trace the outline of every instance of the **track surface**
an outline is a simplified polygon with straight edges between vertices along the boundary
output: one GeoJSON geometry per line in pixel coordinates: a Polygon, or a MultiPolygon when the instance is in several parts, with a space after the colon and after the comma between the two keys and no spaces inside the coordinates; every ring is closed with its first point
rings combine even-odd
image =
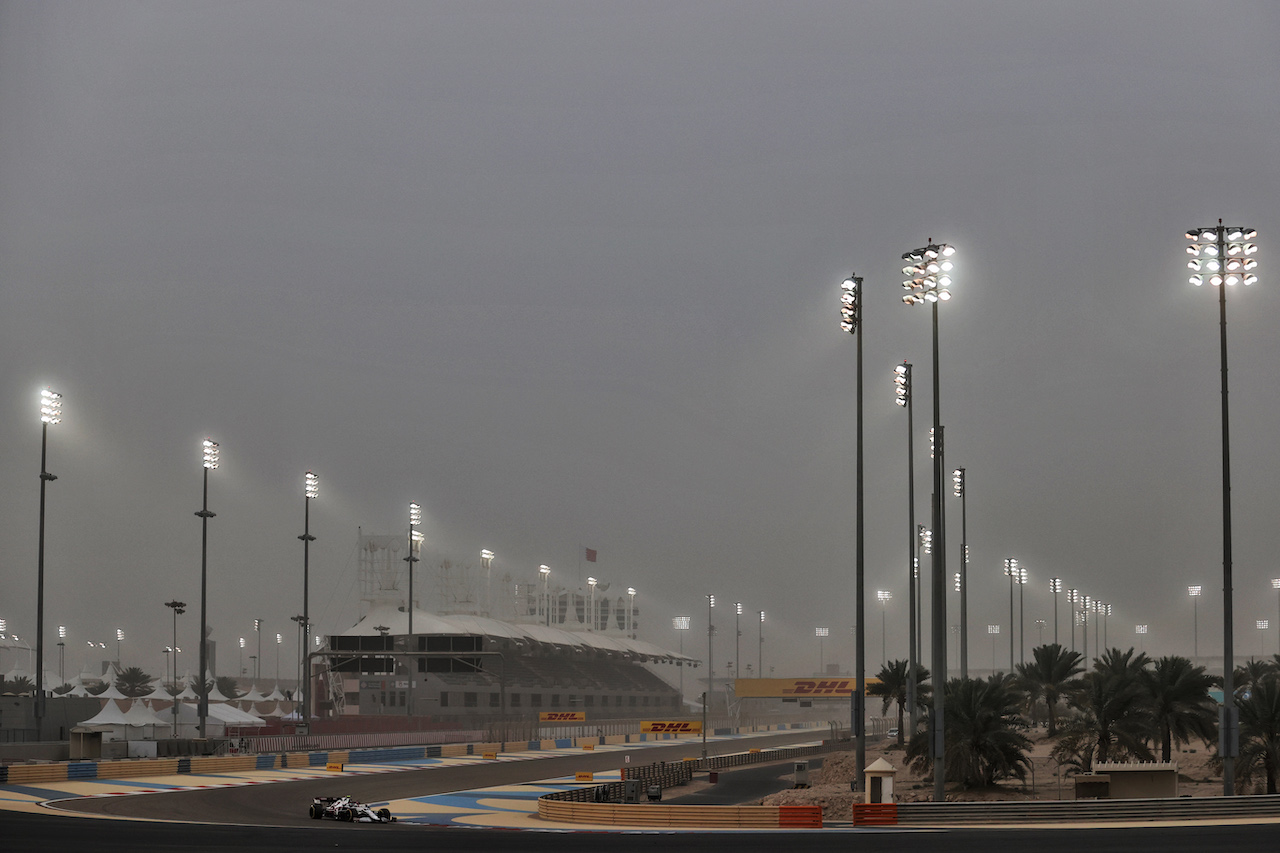
{"type": "MultiPolygon", "coordinates": [[[[317,826],[306,814],[312,796],[335,794],[350,795],[364,802],[374,802],[527,782],[588,771],[618,770],[629,754],[633,763],[639,765],[663,761],[675,762],[701,753],[700,741],[684,740],[669,746],[646,745],[633,750],[596,753],[589,751],[527,761],[485,762],[446,768],[419,769],[368,775],[344,775],[337,778],[118,797],[76,799],[57,803],[55,807],[79,812],[152,819],[262,826],[317,826]]],[[[813,741],[813,730],[752,737],[750,747],[784,746],[799,741],[813,741]]],[[[744,741],[734,739],[708,742],[708,755],[744,752],[744,741]]],[[[325,828],[340,826],[334,822],[324,822],[325,828]]]]}

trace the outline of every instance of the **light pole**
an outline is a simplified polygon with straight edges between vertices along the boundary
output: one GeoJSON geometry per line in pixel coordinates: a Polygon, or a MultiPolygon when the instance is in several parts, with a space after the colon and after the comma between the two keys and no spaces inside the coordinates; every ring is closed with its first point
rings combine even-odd
{"type": "Polygon", "coordinates": [[[206,724],[208,709],[208,689],[206,675],[207,659],[207,526],[210,518],[215,517],[214,513],[208,510],[208,482],[209,470],[219,467],[219,445],[206,437],[202,444],[203,486],[203,499],[202,510],[194,514],[201,519],[202,535],[201,558],[201,623],[199,639],[198,704],[198,737],[204,739],[206,735],[206,724]]]}
{"type": "Polygon", "coordinates": [[[865,706],[866,675],[865,670],[865,569],[863,426],[863,345],[862,322],[863,317],[862,278],[851,273],[841,284],[840,303],[841,329],[856,337],[855,422],[856,490],[855,581],[855,688],[851,705],[851,727],[855,740],[855,790],[861,790],[866,763],[865,706]]]}
{"type": "Polygon", "coordinates": [[[260,663],[262,658],[261,647],[261,628],[263,619],[258,618],[254,618],[254,629],[256,636],[256,644],[257,652],[256,656],[250,656],[254,662],[254,675],[255,687],[260,679],[260,663]]]}
{"type": "Polygon", "coordinates": [[[539,573],[541,578],[543,590],[543,604],[545,615],[545,623],[549,628],[550,624],[550,614],[551,606],[549,588],[549,576],[551,571],[547,565],[544,564],[539,566],[539,573]]]}
{"type": "MultiPolygon", "coordinates": [[[[1271,582],[1273,589],[1277,590],[1278,598],[1278,618],[1280,618],[1280,578],[1271,579],[1271,582]]],[[[1280,626],[1280,621],[1277,622],[1278,626],[1280,626]]],[[[1280,631],[1280,627],[1278,627],[1278,631],[1280,631]]]]}
{"type": "Polygon", "coordinates": [[[481,549],[481,562],[485,572],[486,586],[485,615],[492,615],[491,565],[495,557],[495,553],[488,549],[481,549]]]}
{"type": "MultiPolygon", "coordinates": [[[[1005,558],[1004,563],[1004,573],[1009,579],[1010,584],[1009,589],[1010,594],[1009,607],[1010,625],[1014,625],[1014,590],[1019,574],[1018,561],[1013,558],[1005,558]]],[[[1013,630],[1011,626],[1010,635],[1010,671],[1014,671],[1015,656],[1013,630]]]]}
{"type": "Polygon", "coordinates": [[[636,589],[632,587],[628,587],[627,592],[629,599],[629,605],[627,617],[627,632],[631,639],[636,639],[634,620],[634,614],[635,608],[634,603],[637,593],[636,589]]]}
{"type": "Polygon", "coordinates": [[[1071,651],[1075,652],[1075,628],[1077,620],[1076,615],[1076,606],[1079,599],[1079,591],[1075,588],[1071,588],[1067,590],[1067,598],[1069,605],[1069,611],[1071,615],[1071,651]]]}
{"type": "MultiPolygon", "coordinates": [[[[708,604],[708,624],[707,631],[708,653],[707,663],[708,667],[708,684],[707,697],[713,696],[714,691],[714,673],[713,642],[714,626],[712,623],[712,612],[715,606],[715,598],[714,594],[707,594],[706,597],[708,604]]],[[[704,701],[704,712],[706,708],[706,701],[704,701]]]]}
{"type": "Polygon", "coordinates": [[[1050,579],[1050,591],[1052,592],[1054,600],[1054,641],[1055,645],[1059,643],[1058,595],[1063,591],[1063,584],[1061,578],[1054,577],[1050,579]]]}
{"type": "Polygon", "coordinates": [[[917,661],[923,652],[922,614],[923,600],[921,584],[921,570],[922,560],[921,555],[932,556],[932,531],[920,523],[917,528],[918,534],[917,556],[914,567],[914,577],[916,609],[915,614],[917,661]]]}
{"type": "Polygon", "coordinates": [[[282,634],[277,632],[275,636],[277,648],[276,647],[275,674],[275,680],[278,686],[279,680],[279,656],[280,646],[282,643],[282,634]]]}
{"type": "Polygon", "coordinates": [[[877,600],[881,606],[882,616],[882,661],[887,664],[887,632],[886,628],[887,620],[886,616],[888,603],[892,597],[891,591],[885,590],[877,590],[877,600]]]}
{"type": "Polygon", "coordinates": [[[1269,620],[1256,620],[1256,627],[1259,633],[1260,643],[1260,656],[1265,656],[1265,632],[1269,626],[1269,620]]]}
{"type": "Polygon", "coordinates": [[[967,569],[968,557],[967,534],[967,476],[965,467],[955,468],[952,474],[953,494],[961,500],[961,531],[960,568],[958,573],[960,601],[959,646],[961,679],[968,679],[967,624],[967,569]]]}
{"type": "Polygon", "coordinates": [[[991,637],[992,643],[992,669],[994,674],[996,668],[996,639],[1000,633],[1000,625],[996,624],[988,624],[987,631],[991,637]]]}
{"type": "Polygon", "coordinates": [[[1135,625],[1135,633],[1139,639],[1139,651],[1142,652],[1143,650],[1145,636],[1148,632],[1148,625],[1144,624],[1135,625]]]}
{"type": "Polygon", "coordinates": [[[933,691],[934,709],[932,721],[934,729],[931,738],[934,766],[934,797],[937,802],[945,801],[945,740],[944,703],[947,661],[946,648],[946,558],[945,513],[942,499],[945,438],[940,413],[938,302],[950,300],[951,271],[954,247],[944,244],[934,244],[931,239],[926,246],[904,253],[902,258],[909,263],[902,270],[909,277],[902,283],[906,291],[902,301],[909,306],[932,304],[932,345],[933,429],[935,448],[933,462],[932,529],[937,540],[932,563],[932,623],[931,628],[933,679],[938,688],[933,691]]]}
{"type": "Polygon", "coordinates": [[[41,736],[41,725],[45,709],[43,650],[44,628],[44,566],[46,485],[58,478],[47,470],[47,448],[48,426],[60,423],[62,395],[47,388],[41,391],[40,399],[41,439],[41,460],[39,508],[39,535],[37,580],[36,672],[36,692],[34,711],[38,740],[41,736]]]}
{"type": "MultiPolygon", "coordinates": [[[[185,613],[186,603],[175,599],[164,604],[172,610],[173,622],[173,639],[171,659],[173,664],[173,686],[176,692],[182,692],[177,690],[177,658],[176,625],[177,616],[185,613]]],[[[177,737],[178,717],[178,700],[175,693],[172,708],[174,737],[177,737]]]]}
{"type": "Polygon", "coordinates": [[[298,537],[304,544],[304,587],[302,620],[300,627],[302,634],[300,645],[301,711],[303,729],[302,733],[308,733],[311,716],[310,685],[310,668],[308,654],[310,646],[309,597],[309,544],[316,539],[309,531],[309,508],[311,501],[317,499],[319,493],[318,476],[311,471],[307,471],[304,478],[304,533],[298,537]]]}
{"type": "Polygon", "coordinates": [[[117,627],[115,631],[117,644],[117,654],[116,663],[117,667],[122,667],[121,644],[124,638],[124,633],[122,628],[117,627]]]}
{"type": "Polygon", "coordinates": [[[597,624],[595,604],[595,593],[598,580],[593,577],[588,577],[587,581],[589,588],[589,602],[588,631],[595,631],[597,628],[597,624]]]}
{"type": "Polygon", "coordinates": [[[683,651],[683,639],[684,633],[690,629],[691,623],[691,617],[687,616],[677,616],[673,618],[673,628],[677,632],[679,639],[679,649],[682,656],[682,659],[679,665],[680,673],[680,690],[682,710],[684,701],[683,686],[683,674],[684,670],[683,651]]]}
{"type": "Polygon", "coordinates": [[[1105,612],[1105,605],[1100,601],[1094,601],[1093,611],[1096,615],[1094,620],[1095,642],[1095,660],[1103,656],[1106,651],[1100,640],[1100,630],[1102,622],[1106,620],[1098,617],[1103,617],[1105,612]]]}
{"type": "Polygon", "coordinates": [[[1224,796],[1234,796],[1234,770],[1238,747],[1238,717],[1234,694],[1234,683],[1232,527],[1231,520],[1227,337],[1226,324],[1226,286],[1242,283],[1247,286],[1257,282],[1257,276],[1252,271],[1258,265],[1253,256],[1258,248],[1252,241],[1257,234],[1252,228],[1225,227],[1220,218],[1216,227],[1189,229],[1185,236],[1192,243],[1186,248],[1190,258],[1188,265],[1194,272],[1190,279],[1192,285],[1201,286],[1206,279],[1201,270],[1208,272],[1207,282],[1219,289],[1222,460],[1224,667],[1222,722],[1222,751],[1224,796]]]}
{"type": "Polygon", "coordinates": [[[1040,619],[1035,620],[1035,625],[1039,633],[1039,638],[1038,645],[1043,647],[1043,632],[1047,624],[1046,620],[1040,619]]]}
{"type": "Polygon", "coordinates": [[[1104,603],[1099,605],[1101,614],[1103,617],[1102,629],[1103,633],[1103,642],[1100,648],[1104,649],[1109,648],[1109,642],[1107,630],[1108,626],[1108,620],[1113,611],[1113,606],[1109,603],[1104,603]]]}
{"type": "Polygon", "coordinates": [[[65,646],[65,640],[67,636],[67,630],[65,626],[60,625],[58,629],[59,640],[58,644],[59,650],[59,677],[61,682],[65,684],[64,658],[65,646]]]}
{"type": "Polygon", "coordinates": [[[1017,581],[1019,593],[1019,662],[1025,664],[1025,610],[1024,589],[1028,579],[1027,570],[1023,567],[1018,567],[1017,581]]]}
{"type": "Polygon", "coordinates": [[[765,611],[761,610],[758,613],[759,619],[758,654],[758,677],[763,678],[764,674],[762,653],[763,647],[763,625],[765,621],[765,611]]]}
{"type": "Polygon", "coordinates": [[[1090,596],[1086,595],[1082,598],[1081,616],[1082,620],[1082,660],[1087,669],[1089,660],[1088,651],[1088,641],[1089,613],[1093,609],[1094,601],[1090,596]]]}
{"type": "MultiPolygon", "coordinates": [[[[409,519],[408,552],[405,560],[408,566],[408,600],[407,604],[408,620],[408,635],[405,645],[412,651],[416,645],[413,626],[415,603],[413,592],[414,566],[419,560],[418,552],[425,537],[417,528],[421,525],[421,506],[415,502],[409,502],[409,519]]],[[[413,695],[415,658],[411,658],[406,667],[408,678],[407,716],[413,716],[413,695]]]]}
{"type": "Polygon", "coordinates": [[[1198,659],[1198,599],[1202,594],[1202,585],[1188,585],[1188,594],[1191,598],[1193,602],[1193,661],[1198,659]]]}
{"type": "Polygon", "coordinates": [[[740,617],[744,611],[742,602],[735,602],[735,665],[738,669],[739,675],[742,668],[740,644],[742,633],[739,627],[740,617]]]}
{"type": "Polygon", "coordinates": [[[893,378],[895,389],[896,404],[906,409],[907,419],[908,500],[908,597],[909,623],[907,684],[906,688],[910,730],[913,734],[917,730],[918,714],[916,695],[916,675],[918,656],[918,598],[918,581],[919,549],[923,544],[925,529],[921,524],[918,531],[915,519],[914,490],[914,439],[912,391],[912,364],[905,362],[895,366],[893,378]]]}
{"type": "Polygon", "coordinates": [[[818,673],[821,676],[824,672],[824,645],[825,638],[829,636],[829,627],[815,627],[815,636],[819,639],[820,653],[820,663],[818,673]]]}
{"type": "Polygon", "coordinates": [[[244,677],[243,656],[243,651],[246,646],[246,639],[240,636],[239,641],[238,677],[244,677]]]}

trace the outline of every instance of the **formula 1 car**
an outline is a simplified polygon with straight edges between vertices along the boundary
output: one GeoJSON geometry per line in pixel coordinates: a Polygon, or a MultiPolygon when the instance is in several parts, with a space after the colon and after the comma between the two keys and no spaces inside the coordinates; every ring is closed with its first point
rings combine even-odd
{"type": "Polygon", "coordinates": [[[309,809],[309,816],[314,819],[321,819],[325,818],[350,822],[375,823],[388,823],[396,820],[385,807],[376,810],[348,796],[315,796],[309,809]]]}

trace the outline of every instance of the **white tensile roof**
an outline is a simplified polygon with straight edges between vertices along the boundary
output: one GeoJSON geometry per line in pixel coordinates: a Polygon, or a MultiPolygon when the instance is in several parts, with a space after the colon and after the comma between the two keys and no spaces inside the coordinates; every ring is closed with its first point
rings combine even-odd
{"type": "Polygon", "coordinates": [[[127,726],[131,724],[115,700],[109,700],[95,716],[78,724],[80,726],[127,726]]]}

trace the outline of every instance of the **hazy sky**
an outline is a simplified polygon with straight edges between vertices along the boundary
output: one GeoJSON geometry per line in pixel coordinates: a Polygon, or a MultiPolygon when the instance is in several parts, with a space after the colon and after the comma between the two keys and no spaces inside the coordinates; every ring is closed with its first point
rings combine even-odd
{"type": "MultiPolygon", "coordinates": [[[[598,549],[600,580],[638,588],[642,638],[675,647],[671,616],[694,615],[685,651],[705,648],[705,593],[767,613],[765,665],[789,674],[817,667],[816,625],[832,627],[824,658],[852,666],[855,340],[838,330],[837,283],[852,270],[864,276],[868,668],[881,656],[876,589],[891,589],[889,655],[906,656],[906,414],[892,403],[891,366],[912,360],[918,389],[930,383],[930,314],[901,304],[900,254],[933,239],[957,245],[954,297],[941,311],[942,409],[951,464],[968,468],[972,666],[990,666],[989,623],[1009,624],[1005,556],[1025,564],[1028,647],[1037,617],[1053,621],[1050,575],[1114,605],[1110,643],[1132,644],[1135,624],[1148,624],[1147,651],[1191,653],[1190,583],[1201,583],[1200,652],[1221,653],[1221,478],[1217,292],[1187,285],[1183,231],[1218,219],[1259,229],[1260,286],[1229,292],[1238,656],[1260,652],[1256,619],[1270,619],[1266,654],[1276,651],[1275,550],[1280,294],[1272,252],[1279,194],[1280,8],[1273,2],[483,2],[0,2],[0,615],[17,634],[34,635],[40,434],[36,397],[45,384],[65,394],[64,421],[50,432],[46,570],[48,660],[57,665],[56,625],[69,626],[68,671],[90,641],[127,631],[122,657],[159,673],[170,631],[168,598],[199,602],[201,439],[220,441],[224,460],[210,480],[209,619],[225,655],[258,616],[293,649],[292,615],[301,611],[302,472],[323,478],[312,514],[312,609],[318,632],[342,631],[357,619],[356,535],[401,531],[410,499],[425,506],[428,561],[476,562],[482,546],[497,551],[493,574],[531,582],[541,562],[576,587],[580,545],[598,549]]],[[[918,516],[928,508],[928,394],[915,407],[918,516]]],[[[948,496],[950,569],[959,561],[959,502],[948,496]]],[[[722,609],[715,668],[735,657],[722,609]]],[[[756,624],[745,616],[742,660],[755,662],[756,624]]],[[[181,619],[179,643],[194,644],[198,607],[181,619]]]]}

